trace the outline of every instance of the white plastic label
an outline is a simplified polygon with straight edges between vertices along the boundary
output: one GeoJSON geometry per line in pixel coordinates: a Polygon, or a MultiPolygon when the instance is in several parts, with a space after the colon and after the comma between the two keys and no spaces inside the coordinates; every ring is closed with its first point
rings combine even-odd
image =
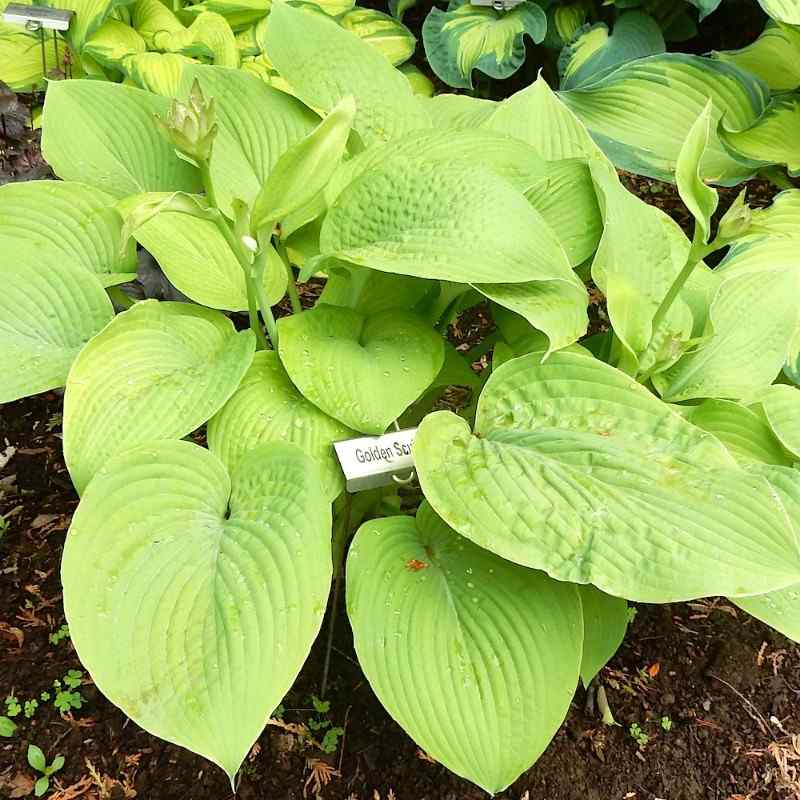
{"type": "Polygon", "coordinates": [[[390,484],[394,481],[394,476],[401,480],[406,479],[413,468],[411,447],[418,428],[411,428],[374,437],[365,437],[333,443],[336,453],[345,475],[347,492],[355,492],[390,484]]]}

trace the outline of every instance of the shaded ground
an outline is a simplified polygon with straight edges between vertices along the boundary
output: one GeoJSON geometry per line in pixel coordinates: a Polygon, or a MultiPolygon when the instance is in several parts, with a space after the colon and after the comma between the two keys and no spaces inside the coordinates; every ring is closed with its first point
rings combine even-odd
{"type": "MultiPolygon", "coordinates": [[[[640,606],[624,646],[600,677],[619,727],[603,726],[596,711],[586,711],[586,693],[579,688],[567,720],[540,761],[501,797],[516,800],[656,800],[761,800],[765,798],[800,798],[800,648],[720,600],[671,606],[640,606]],[[629,730],[635,722],[649,741],[636,743],[629,730]]],[[[53,800],[146,798],[156,800],[224,800],[232,795],[223,774],[202,759],[144,733],[101,696],[84,674],[79,690],[86,704],[62,715],[53,706],[54,682],[81,668],[68,637],[54,645],[49,639],[64,623],[58,574],[60,555],[69,520],[77,502],[60,454],[61,397],[50,394],[0,406],[0,464],[0,510],[8,524],[0,543],[0,714],[3,698],[12,694],[20,703],[38,697],[40,706],[29,720],[20,712],[16,737],[0,740],[0,798],[27,796],[34,776],[24,760],[28,743],[38,744],[51,758],[59,752],[67,758],[64,769],[55,776],[53,800]],[[43,690],[52,694],[48,703],[39,699],[43,690]]],[[[356,664],[343,606],[339,613],[327,715],[314,713],[310,700],[322,673],[322,648],[318,643],[284,705],[283,718],[268,726],[243,769],[238,795],[244,800],[312,797],[360,800],[477,800],[486,795],[429,760],[383,711],[356,664]],[[312,718],[325,718],[345,731],[332,755],[321,752],[305,725],[312,718]]]]}

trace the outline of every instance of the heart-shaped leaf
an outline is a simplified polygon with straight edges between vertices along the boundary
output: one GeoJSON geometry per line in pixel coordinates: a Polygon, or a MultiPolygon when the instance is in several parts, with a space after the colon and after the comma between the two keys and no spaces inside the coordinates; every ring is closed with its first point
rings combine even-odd
{"type": "Polygon", "coordinates": [[[71,365],[87,341],[105,326],[113,317],[113,307],[100,283],[81,261],[46,242],[0,236],[0,362],[0,404],[64,385],[71,365]]]}
{"type": "Polygon", "coordinates": [[[318,462],[326,495],[331,502],[344,488],[343,474],[333,451],[332,442],[355,437],[354,432],[323,412],[303,396],[291,382],[275,351],[261,351],[255,354],[252,364],[235,393],[208,424],[208,441],[210,450],[218,456],[230,472],[234,472],[244,456],[260,444],[267,442],[288,442],[296,445],[318,462]]]}
{"type": "Polygon", "coordinates": [[[143,301],[118,316],[84,348],[70,371],[64,402],[64,456],[74,484],[81,493],[93,475],[112,456],[144,442],[160,439],[182,438],[209,419],[235,391],[252,360],[255,344],[253,331],[236,332],[231,321],[218,312],[185,303],[143,301]]]}
{"type": "Polygon", "coordinates": [[[402,515],[364,523],[352,543],[347,562],[347,604],[358,659],[371,685],[386,709],[425,751],[453,771],[493,794],[505,788],[540,756],[564,718],[575,690],[581,658],[581,605],[574,586],[554,581],[541,573],[509,563],[461,538],[441,521],[425,503],[414,518],[402,515]]]}
{"type": "Polygon", "coordinates": [[[99,689],[138,725],[153,734],[198,753],[222,767],[231,779],[298,673],[319,630],[331,580],[330,515],[314,462],[294,446],[272,443],[248,454],[230,476],[215,456],[191,442],[161,441],[137,447],[113,458],[89,486],[75,514],[66,541],[62,566],[65,610],[73,643],[99,689]]]}
{"type": "Polygon", "coordinates": [[[645,602],[666,602],[716,594],[741,595],[770,591],[800,580],[800,551],[785,509],[765,479],[742,470],[719,441],[691,425],[627,375],[588,356],[559,351],[542,364],[538,353],[507,362],[492,374],[479,400],[474,437],[465,421],[449,412],[436,412],[423,420],[414,444],[415,462],[423,492],[438,514],[464,536],[512,561],[542,569],[558,579],[593,584],[610,594],[645,602]]]}
{"type": "Polygon", "coordinates": [[[280,358],[290,378],[306,398],[323,411],[354,430],[366,433],[382,434],[393,421],[426,390],[441,369],[444,359],[443,339],[414,314],[399,310],[390,310],[367,316],[346,308],[321,305],[311,311],[282,318],[278,324],[280,358]]]}

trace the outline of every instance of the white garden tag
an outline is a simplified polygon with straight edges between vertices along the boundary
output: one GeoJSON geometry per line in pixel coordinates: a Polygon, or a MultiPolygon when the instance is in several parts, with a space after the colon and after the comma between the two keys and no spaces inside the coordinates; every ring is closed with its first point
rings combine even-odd
{"type": "Polygon", "coordinates": [[[346,490],[352,493],[390,484],[395,481],[406,482],[413,468],[411,447],[418,428],[412,428],[404,430],[394,431],[377,437],[365,437],[335,442],[334,447],[339,461],[346,477],[346,490]]]}

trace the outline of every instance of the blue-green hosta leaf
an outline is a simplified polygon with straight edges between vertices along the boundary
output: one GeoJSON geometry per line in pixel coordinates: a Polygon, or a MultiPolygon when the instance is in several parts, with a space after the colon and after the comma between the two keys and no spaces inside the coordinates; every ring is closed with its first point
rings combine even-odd
{"type": "Polygon", "coordinates": [[[503,132],[527,142],[548,161],[577,158],[604,157],[581,121],[550,88],[540,75],[534,83],[498,104],[483,123],[486,127],[503,132]]]}
{"type": "Polygon", "coordinates": [[[525,193],[530,203],[554,231],[568,258],[571,266],[575,267],[590,258],[597,248],[603,229],[603,221],[590,171],[584,159],[570,158],[547,162],[545,180],[540,181],[525,193]]]}
{"type": "Polygon", "coordinates": [[[398,516],[367,522],[360,528],[349,551],[347,566],[347,605],[358,659],[375,693],[392,716],[424,750],[449,769],[493,794],[508,786],[541,755],[566,714],[577,682],[581,656],[581,607],[575,587],[556,582],[541,573],[505,561],[456,535],[423,503],[415,517],[398,516]]]}
{"type": "MultiPolygon", "coordinates": [[[[201,305],[232,311],[242,311],[248,309],[247,292],[243,271],[237,258],[213,221],[196,218],[180,212],[162,211],[137,228],[133,234],[138,242],[153,255],[170,281],[185,295],[201,305]]],[[[264,291],[270,304],[275,304],[284,296],[287,284],[287,275],[284,263],[271,244],[267,244],[267,266],[264,273],[264,291]]],[[[126,203],[138,198],[130,198],[126,203]]]]}
{"type": "Polygon", "coordinates": [[[62,566],[65,610],[73,643],[97,687],[130,718],[147,731],[210,759],[233,778],[275,708],[296,678],[322,622],[331,576],[330,513],[314,462],[294,446],[273,443],[248,454],[230,475],[215,455],[188,441],[160,441],[142,445],[112,458],[88,488],[76,512],[67,536],[62,566]]]}
{"type": "MultiPolygon", "coordinates": [[[[797,264],[761,261],[757,267],[748,267],[743,257],[739,264],[734,257],[714,272],[718,287],[711,304],[705,337],[697,348],[681,357],[674,366],[654,377],[653,382],[662,397],[671,402],[699,398],[748,399],[773,382],[786,361],[792,340],[800,322],[800,311],[795,300],[800,289],[800,271],[797,264]]],[[[740,252],[748,255],[747,242],[740,252]]],[[[771,255],[769,247],[764,254],[771,255]]]]}
{"type": "Polygon", "coordinates": [[[524,317],[529,323],[546,335],[549,343],[547,351],[552,352],[572,344],[585,334],[588,326],[588,294],[584,285],[576,276],[569,280],[536,281],[514,284],[482,283],[473,285],[486,297],[524,317]]]}
{"type": "Polygon", "coordinates": [[[749,127],[732,131],[724,120],[718,132],[721,142],[737,157],[768,165],[773,164],[785,165],[792,176],[800,174],[800,153],[796,144],[800,140],[800,95],[773,99],[763,115],[749,127]]]}
{"type": "Polygon", "coordinates": [[[184,69],[197,61],[179,53],[146,52],[131,55],[124,58],[122,66],[128,78],[143,89],[168,98],[174,98],[178,93],[184,69]]]}
{"type": "Polygon", "coordinates": [[[787,25],[780,25],[770,21],[757,39],[751,44],[739,50],[725,51],[717,51],[712,54],[714,58],[733,64],[758,76],[766,83],[773,92],[791,91],[800,87],[800,30],[787,25]]]}
{"type": "Polygon", "coordinates": [[[321,305],[313,310],[283,318],[278,322],[280,358],[290,378],[306,399],[330,416],[356,431],[371,434],[381,434],[427,389],[441,369],[444,359],[443,339],[417,316],[398,309],[366,315],[341,307],[321,305]]]}
{"type": "Polygon", "coordinates": [[[559,55],[560,90],[566,90],[591,83],[603,77],[619,66],[633,60],[664,52],[665,45],[660,26],[649,14],[636,10],[623,13],[617,20],[612,35],[604,22],[582,28],[568,43],[559,55]]]}
{"type": "Polygon", "coordinates": [[[675,179],[680,197],[693,216],[702,233],[702,242],[707,243],[710,235],[711,219],[718,205],[717,191],[705,184],[700,173],[701,162],[711,136],[712,101],[709,100],[690,129],[679,153],[675,173],[675,179]]]}
{"type": "Polygon", "coordinates": [[[415,129],[429,127],[430,121],[413,94],[407,80],[379,52],[352,33],[343,29],[334,21],[319,14],[306,13],[283,2],[276,5],[271,12],[266,34],[266,50],[271,62],[301,100],[315,110],[327,113],[344,97],[351,95],[355,98],[357,110],[354,127],[365,145],[390,140],[415,129]]]}
{"type": "Polygon", "coordinates": [[[537,43],[543,40],[547,27],[546,15],[540,6],[527,0],[509,11],[497,11],[488,6],[474,6],[467,0],[451,0],[446,11],[433,7],[423,25],[422,32],[426,55],[431,67],[438,77],[450,86],[462,88],[472,88],[472,71],[476,69],[493,78],[504,79],[515,73],[525,60],[525,35],[537,43]]]}
{"type": "Polygon", "coordinates": [[[474,436],[464,420],[449,412],[436,412],[423,419],[413,447],[416,468],[425,497],[445,521],[467,538],[507,559],[544,570],[559,580],[593,584],[609,594],[646,602],[665,602],[720,593],[734,596],[771,591],[800,580],[800,550],[783,506],[766,481],[740,469],[720,441],[696,428],[623,373],[588,356],[559,352],[540,365],[540,353],[511,360],[492,373],[479,400],[474,436]]]}
{"type": "Polygon", "coordinates": [[[357,436],[352,430],[326,414],[306,399],[291,382],[275,351],[260,351],[255,354],[252,364],[237,390],[222,408],[208,423],[208,437],[209,449],[218,456],[230,473],[234,473],[247,453],[264,443],[287,442],[298,446],[316,461],[319,467],[325,495],[332,502],[344,488],[343,474],[333,451],[332,443],[357,436]]]}
{"type": "Polygon", "coordinates": [[[82,50],[82,55],[88,55],[104,67],[121,70],[123,59],[127,56],[145,52],[146,46],[144,38],[131,26],[113,18],[105,21],[92,35],[86,42],[82,50]]]}
{"type": "MultiPolygon", "coordinates": [[[[739,607],[769,625],[796,642],[800,642],[800,581],[785,588],[762,595],[747,597],[729,598],[739,607]]],[[[759,475],[763,475],[779,495],[787,510],[796,531],[800,531],[800,473],[796,468],[764,467],[757,470],[759,475]]]]}
{"type": "Polygon", "coordinates": [[[19,398],[64,385],[70,366],[86,342],[106,325],[113,317],[113,308],[100,283],[75,254],[55,247],[48,240],[34,240],[7,236],[4,228],[0,236],[0,287],[0,403],[10,402],[19,398]]]}
{"type": "Polygon", "coordinates": [[[396,19],[377,10],[365,8],[353,8],[337,18],[339,23],[345,30],[350,31],[384,55],[390,63],[396,66],[405,62],[413,55],[416,45],[416,38],[408,28],[396,19]]]}
{"type": "Polygon", "coordinates": [[[64,456],[74,484],[81,493],[92,477],[110,457],[140,444],[158,439],[181,439],[215,414],[235,391],[252,360],[255,344],[251,330],[236,333],[231,321],[218,312],[189,304],[142,301],[118,316],[81,351],[70,372],[64,402],[64,456]]]}
{"type": "Polygon", "coordinates": [[[751,125],[764,112],[769,96],[768,89],[758,78],[729,64],[692,55],[664,53],[625,64],[595,83],[560,93],[560,98],[583,121],[595,140],[617,167],[661,180],[674,181],[674,173],[680,149],[689,131],[710,98],[713,102],[712,133],[701,164],[702,178],[730,186],[749,177],[757,165],[731,157],[718,138],[715,130],[723,114],[728,127],[740,130],[751,125]]]}
{"type": "Polygon", "coordinates": [[[371,147],[340,165],[324,192],[330,206],[346,187],[362,176],[394,157],[423,158],[427,161],[451,164],[457,160],[464,162],[462,168],[465,173],[477,165],[488,168],[515,186],[519,192],[526,193],[534,187],[543,189],[546,178],[550,179],[550,171],[547,164],[531,146],[506,134],[483,129],[469,130],[452,130],[431,129],[412,132],[399,140],[371,147]]]}
{"type": "MultiPolygon", "coordinates": [[[[592,266],[592,278],[607,297],[609,317],[615,332],[624,346],[637,360],[642,371],[652,366],[656,355],[648,350],[653,335],[652,322],[659,305],[686,261],[690,244],[677,224],[666,214],[656,207],[647,204],[624,188],[606,162],[592,159],[588,163],[603,210],[605,226],[592,266]]],[[[680,296],[674,304],[663,326],[664,335],[676,346],[678,355],[682,344],[692,335],[692,315],[680,296]]],[[[669,348],[662,342],[658,342],[658,358],[669,348]]]]}
{"type": "Polygon", "coordinates": [[[571,268],[554,233],[518,190],[489,169],[478,165],[467,171],[458,160],[451,163],[411,157],[395,157],[369,171],[342,192],[325,217],[320,238],[321,259],[334,258],[388,272],[467,283],[478,282],[518,283],[533,280],[571,279],[571,268]]]}
{"type": "Polygon", "coordinates": [[[42,146],[44,157],[59,177],[68,181],[76,180],[92,185],[118,198],[149,191],[192,191],[200,187],[199,171],[177,156],[173,147],[159,134],[152,120],[154,113],[165,117],[170,103],[167,99],[133,87],[90,80],[53,81],[47,92],[44,110],[42,146]]]}
{"type": "Polygon", "coordinates": [[[800,389],[785,385],[774,385],[768,389],[760,399],[761,405],[772,430],[782,445],[800,462],[800,389]]]}
{"type": "Polygon", "coordinates": [[[763,417],[747,407],[733,401],[709,399],[693,406],[675,406],[676,410],[680,411],[694,425],[716,436],[727,448],[740,464],[758,463],[790,466],[792,462],[763,417]]]}
{"type": "Polygon", "coordinates": [[[64,254],[65,259],[101,276],[106,273],[130,273],[136,271],[137,261],[133,242],[123,248],[121,238],[122,220],[113,208],[114,198],[105,192],[84,184],[65,181],[33,181],[7,184],[0,189],[0,235],[23,239],[37,245],[48,244],[64,254]]]}
{"type": "Polygon", "coordinates": [[[239,70],[197,65],[184,70],[180,96],[188,96],[194,80],[198,80],[205,95],[214,98],[219,131],[215,139],[210,162],[211,175],[219,208],[232,217],[232,201],[238,198],[251,206],[272,169],[282,154],[312,131],[321,120],[296,99],[267,85],[262,81],[239,70]]]}
{"type": "Polygon", "coordinates": [[[800,4],[795,0],[759,0],[760,5],[767,15],[777,22],[785,23],[788,25],[800,25],[800,4]]]}
{"type": "Polygon", "coordinates": [[[606,594],[590,584],[578,586],[582,607],[584,626],[583,652],[580,672],[583,684],[586,688],[599,672],[615,654],[623,640],[628,627],[628,606],[626,600],[606,594]]]}

